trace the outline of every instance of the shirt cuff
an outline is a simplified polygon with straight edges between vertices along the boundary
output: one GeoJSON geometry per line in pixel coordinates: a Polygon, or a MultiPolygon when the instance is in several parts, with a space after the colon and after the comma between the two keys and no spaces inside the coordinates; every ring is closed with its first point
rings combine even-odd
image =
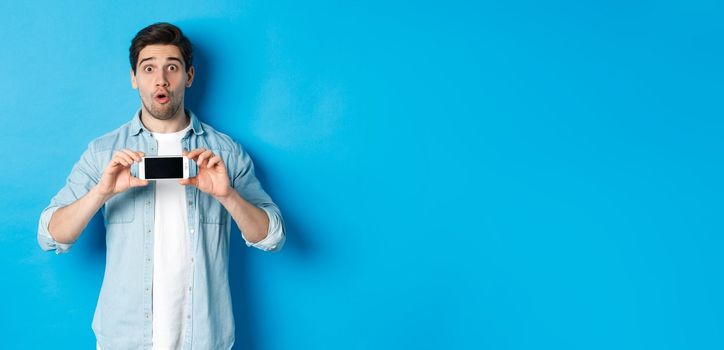
{"type": "Polygon", "coordinates": [[[44,210],[40,217],[37,236],[39,245],[42,249],[46,251],[55,250],[55,253],[58,254],[66,253],[69,251],[73,244],[60,243],[54,240],[50,234],[48,228],[50,220],[52,217],[53,213],[59,209],[59,207],[51,207],[44,210]]]}
{"type": "Polygon", "coordinates": [[[285,242],[285,238],[283,224],[278,214],[274,210],[264,207],[259,208],[265,211],[269,219],[269,228],[266,237],[260,241],[255,243],[251,243],[244,236],[242,231],[242,236],[244,239],[247,246],[254,247],[266,251],[277,251],[281,249],[285,242]]]}

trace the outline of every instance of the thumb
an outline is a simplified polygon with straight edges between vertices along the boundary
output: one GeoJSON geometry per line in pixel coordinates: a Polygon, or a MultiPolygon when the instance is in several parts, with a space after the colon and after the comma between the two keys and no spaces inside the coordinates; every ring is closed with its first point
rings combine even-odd
{"type": "Polygon", "coordinates": [[[198,181],[196,177],[191,177],[187,179],[181,179],[179,180],[179,184],[184,185],[191,185],[196,186],[198,185],[198,181]]]}
{"type": "Polygon", "coordinates": [[[148,185],[149,181],[144,179],[145,180],[140,179],[136,177],[131,177],[130,180],[130,186],[133,187],[137,187],[144,186],[148,185]]]}

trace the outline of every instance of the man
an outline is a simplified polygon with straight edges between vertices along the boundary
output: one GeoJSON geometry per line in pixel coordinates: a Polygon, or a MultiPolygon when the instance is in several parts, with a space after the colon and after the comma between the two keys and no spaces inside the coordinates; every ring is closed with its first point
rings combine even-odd
{"type": "Polygon", "coordinates": [[[140,30],[132,41],[130,52],[132,86],[139,91],[141,107],[129,122],[117,129],[92,141],[72,170],[65,185],[42,213],[39,221],[38,242],[43,249],[66,253],[97,211],[103,207],[107,246],[106,269],[92,325],[100,349],[230,349],[234,342],[234,323],[228,279],[228,260],[231,218],[237,224],[247,245],[268,251],[281,249],[285,239],[283,220],[279,210],[262,188],[254,173],[253,163],[242,147],[228,136],[199,121],[195,115],[184,107],[184,91],[191,86],[194,76],[192,44],[177,27],[167,23],[157,23],[140,30]],[[138,164],[144,155],[177,155],[182,154],[196,162],[199,169],[183,180],[151,182],[137,178],[138,164]]]}

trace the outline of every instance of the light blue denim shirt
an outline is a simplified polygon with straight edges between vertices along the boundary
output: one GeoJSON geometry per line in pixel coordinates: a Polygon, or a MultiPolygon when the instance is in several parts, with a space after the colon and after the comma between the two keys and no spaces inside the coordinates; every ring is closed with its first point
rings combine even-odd
{"type": "MultiPolygon", "coordinates": [[[[92,324],[92,328],[102,349],[152,349],[152,302],[155,184],[152,180],[148,186],[132,188],[111,198],[102,209],[106,230],[106,269],[92,324]]],[[[235,328],[228,277],[230,229],[234,219],[216,199],[192,186],[186,186],[187,210],[187,237],[190,241],[192,270],[189,289],[191,297],[184,307],[184,315],[191,321],[186,323],[182,349],[230,349],[234,342],[235,328]]],[[[59,208],[69,205],[83,196],[97,184],[105,168],[116,151],[124,148],[143,152],[147,155],[157,155],[157,142],[141,122],[139,109],[132,120],[115,130],[92,141],[72,170],[65,185],[52,199],[49,206],[43,210],[39,220],[38,241],[43,250],[53,250],[58,254],[67,252],[72,244],[57,243],[49,233],[48,226],[53,213],[59,208]]],[[[266,238],[253,244],[245,240],[247,245],[267,251],[274,251],[281,248],[285,240],[284,225],[280,211],[263,189],[255,176],[252,160],[240,145],[228,136],[199,121],[193,113],[187,110],[192,126],[181,141],[184,151],[203,147],[222,157],[227,168],[231,184],[243,198],[265,211],[269,217],[269,230],[266,238]]],[[[136,176],[138,163],[134,163],[130,171],[136,176]]],[[[191,176],[196,176],[196,167],[191,167],[191,176]]]]}

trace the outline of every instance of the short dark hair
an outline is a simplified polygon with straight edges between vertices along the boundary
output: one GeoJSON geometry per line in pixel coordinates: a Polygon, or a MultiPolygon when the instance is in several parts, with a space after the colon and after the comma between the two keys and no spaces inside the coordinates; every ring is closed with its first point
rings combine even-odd
{"type": "Polygon", "coordinates": [[[153,45],[157,44],[164,45],[173,45],[178,47],[182,55],[187,73],[192,65],[193,57],[193,51],[192,44],[179,28],[172,24],[164,22],[160,22],[148,26],[140,30],[133,39],[129,49],[130,53],[130,62],[132,70],[136,75],[136,67],[139,55],[142,49],[149,45],[153,45]]]}

